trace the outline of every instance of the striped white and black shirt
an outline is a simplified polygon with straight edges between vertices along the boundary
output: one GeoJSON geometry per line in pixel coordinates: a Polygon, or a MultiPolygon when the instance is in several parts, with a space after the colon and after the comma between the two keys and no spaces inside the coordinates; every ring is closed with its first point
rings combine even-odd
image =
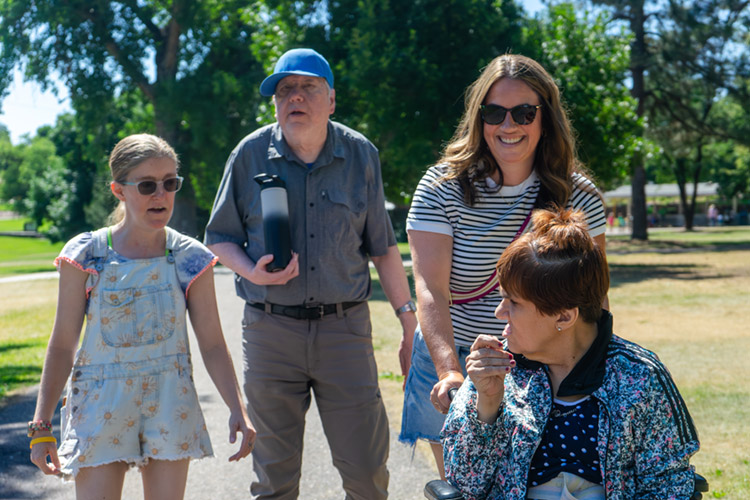
{"type": "MultiPolygon", "coordinates": [[[[461,189],[457,181],[436,182],[446,171],[446,166],[433,166],[425,173],[415,192],[407,219],[407,231],[414,230],[445,234],[453,238],[453,246],[450,289],[457,292],[467,292],[479,288],[490,278],[503,251],[512,241],[533,208],[541,184],[535,171],[520,185],[497,188],[490,178],[477,184],[477,201],[471,207],[464,202],[461,189]]],[[[500,293],[496,290],[472,302],[452,305],[450,309],[456,345],[470,346],[479,334],[501,335],[505,325],[493,315],[500,301],[500,293]]],[[[574,189],[566,206],[585,212],[591,236],[603,234],[606,227],[604,207],[592,181],[579,174],[573,174],[574,189]]]]}

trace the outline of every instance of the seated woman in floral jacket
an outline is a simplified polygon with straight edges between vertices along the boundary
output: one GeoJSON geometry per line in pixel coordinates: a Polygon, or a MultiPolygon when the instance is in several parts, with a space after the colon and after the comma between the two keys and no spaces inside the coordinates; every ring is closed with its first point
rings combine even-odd
{"type": "Polygon", "coordinates": [[[584,216],[577,212],[537,211],[533,218],[534,229],[510,245],[498,262],[498,273],[503,299],[495,315],[507,321],[502,340],[488,335],[478,336],[467,358],[468,377],[453,402],[442,434],[447,479],[461,490],[467,500],[480,499],[688,499],[693,494],[694,481],[689,459],[700,447],[693,422],[669,372],[654,353],[612,334],[612,315],[600,307],[609,287],[609,275],[604,253],[588,235],[584,216]]]}

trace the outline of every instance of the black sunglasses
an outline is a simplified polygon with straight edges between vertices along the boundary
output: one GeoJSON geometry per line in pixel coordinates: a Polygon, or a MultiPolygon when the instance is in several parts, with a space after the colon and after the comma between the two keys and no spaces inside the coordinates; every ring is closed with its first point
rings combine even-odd
{"type": "Polygon", "coordinates": [[[138,192],[142,195],[151,195],[155,193],[159,185],[163,185],[165,192],[176,192],[180,190],[182,185],[183,177],[179,176],[169,178],[162,181],[146,180],[140,181],[136,183],[134,182],[117,182],[123,185],[128,185],[137,186],[138,192]]]}
{"type": "Polygon", "coordinates": [[[526,125],[532,123],[536,117],[537,111],[543,105],[538,105],[522,104],[509,109],[495,104],[480,105],[480,112],[482,120],[488,124],[495,125],[503,123],[507,112],[510,112],[512,118],[515,123],[519,125],[526,125]]]}

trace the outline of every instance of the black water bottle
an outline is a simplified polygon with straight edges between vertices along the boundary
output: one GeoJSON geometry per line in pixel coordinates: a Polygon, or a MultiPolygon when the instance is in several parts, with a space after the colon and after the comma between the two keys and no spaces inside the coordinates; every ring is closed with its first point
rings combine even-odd
{"type": "Polygon", "coordinates": [[[286,268],[292,256],[287,192],[285,182],[276,175],[263,174],[255,175],[254,179],[261,187],[261,203],[266,254],[273,254],[273,261],[266,266],[268,272],[274,272],[286,268]]]}

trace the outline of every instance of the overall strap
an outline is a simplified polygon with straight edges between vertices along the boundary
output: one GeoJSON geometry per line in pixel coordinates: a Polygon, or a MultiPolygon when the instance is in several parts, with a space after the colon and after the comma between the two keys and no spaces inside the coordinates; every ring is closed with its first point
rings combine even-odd
{"type": "Polygon", "coordinates": [[[97,260],[106,258],[109,245],[109,237],[111,229],[109,226],[104,228],[101,228],[93,232],[92,236],[93,242],[92,254],[97,260]]]}

